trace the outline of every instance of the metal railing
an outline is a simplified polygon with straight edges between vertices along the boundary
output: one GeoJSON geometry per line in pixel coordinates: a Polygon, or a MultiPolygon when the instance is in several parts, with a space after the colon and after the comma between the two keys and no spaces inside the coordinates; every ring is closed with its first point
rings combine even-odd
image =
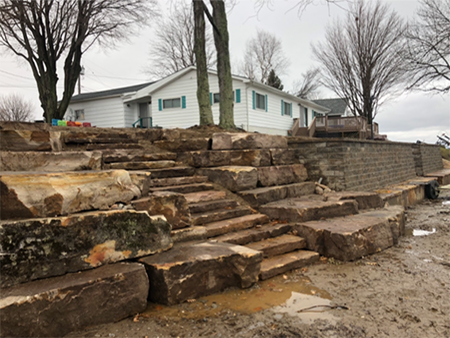
{"type": "Polygon", "coordinates": [[[142,117],[144,118],[140,118],[132,124],[132,127],[135,128],[152,128],[153,126],[152,121],[152,117],[142,117]]]}

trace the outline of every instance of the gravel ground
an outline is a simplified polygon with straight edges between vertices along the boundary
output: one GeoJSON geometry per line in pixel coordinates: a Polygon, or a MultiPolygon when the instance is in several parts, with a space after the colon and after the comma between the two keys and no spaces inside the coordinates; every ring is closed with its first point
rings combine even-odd
{"type": "Polygon", "coordinates": [[[323,258],[319,263],[258,284],[247,290],[229,290],[223,294],[207,297],[171,307],[165,307],[153,304],[141,315],[111,324],[101,325],[70,334],[66,337],[310,337],[392,337],[401,338],[450,337],[450,190],[443,190],[439,199],[425,201],[407,209],[407,235],[401,239],[398,245],[382,252],[348,263],[323,258]],[[419,236],[417,230],[425,230],[431,234],[419,236]]]}

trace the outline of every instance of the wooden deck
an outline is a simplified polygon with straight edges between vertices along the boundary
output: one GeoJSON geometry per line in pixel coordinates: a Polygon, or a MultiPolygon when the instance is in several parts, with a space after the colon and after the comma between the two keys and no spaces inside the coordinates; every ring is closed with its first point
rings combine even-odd
{"type": "MultiPolygon", "coordinates": [[[[309,127],[299,127],[299,119],[295,119],[294,125],[290,132],[290,135],[295,136],[313,137],[316,136],[334,136],[339,135],[339,137],[344,137],[352,134],[357,135],[359,139],[365,139],[371,136],[371,125],[367,123],[366,119],[362,117],[343,117],[322,116],[314,118],[309,127]]],[[[374,123],[374,135],[378,135],[379,131],[378,124],[374,123]]]]}

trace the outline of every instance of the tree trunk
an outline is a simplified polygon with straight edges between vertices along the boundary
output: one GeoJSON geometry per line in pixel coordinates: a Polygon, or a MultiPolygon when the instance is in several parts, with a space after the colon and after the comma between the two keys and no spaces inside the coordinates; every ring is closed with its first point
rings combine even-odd
{"type": "Polygon", "coordinates": [[[195,27],[194,28],[194,38],[195,42],[194,49],[196,59],[197,79],[197,98],[199,107],[200,125],[214,124],[210,99],[207,65],[207,61],[205,47],[205,31],[204,8],[203,0],[193,0],[194,18],[195,27]]]}
{"type": "Polygon", "coordinates": [[[229,46],[229,39],[225,6],[223,0],[210,0],[213,10],[212,14],[216,28],[214,31],[214,38],[217,54],[217,63],[219,83],[220,99],[220,127],[227,129],[235,128],[234,122],[233,101],[233,93],[230,61],[229,46]]]}

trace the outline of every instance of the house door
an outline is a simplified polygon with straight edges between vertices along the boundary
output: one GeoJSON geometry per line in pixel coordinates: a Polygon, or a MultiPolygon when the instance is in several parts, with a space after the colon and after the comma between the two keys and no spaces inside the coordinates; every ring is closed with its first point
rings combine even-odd
{"type": "Polygon", "coordinates": [[[308,121],[308,110],[305,106],[304,111],[304,119],[305,127],[308,127],[309,126],[308,121]]]}
{"type": "Polygon", "coordinates": [[[150,126],[150,120],[149,107],[148,103],[139,103],[139,117],[141,120],[141,127],[145,128],[149,128],[150,126]]]}

